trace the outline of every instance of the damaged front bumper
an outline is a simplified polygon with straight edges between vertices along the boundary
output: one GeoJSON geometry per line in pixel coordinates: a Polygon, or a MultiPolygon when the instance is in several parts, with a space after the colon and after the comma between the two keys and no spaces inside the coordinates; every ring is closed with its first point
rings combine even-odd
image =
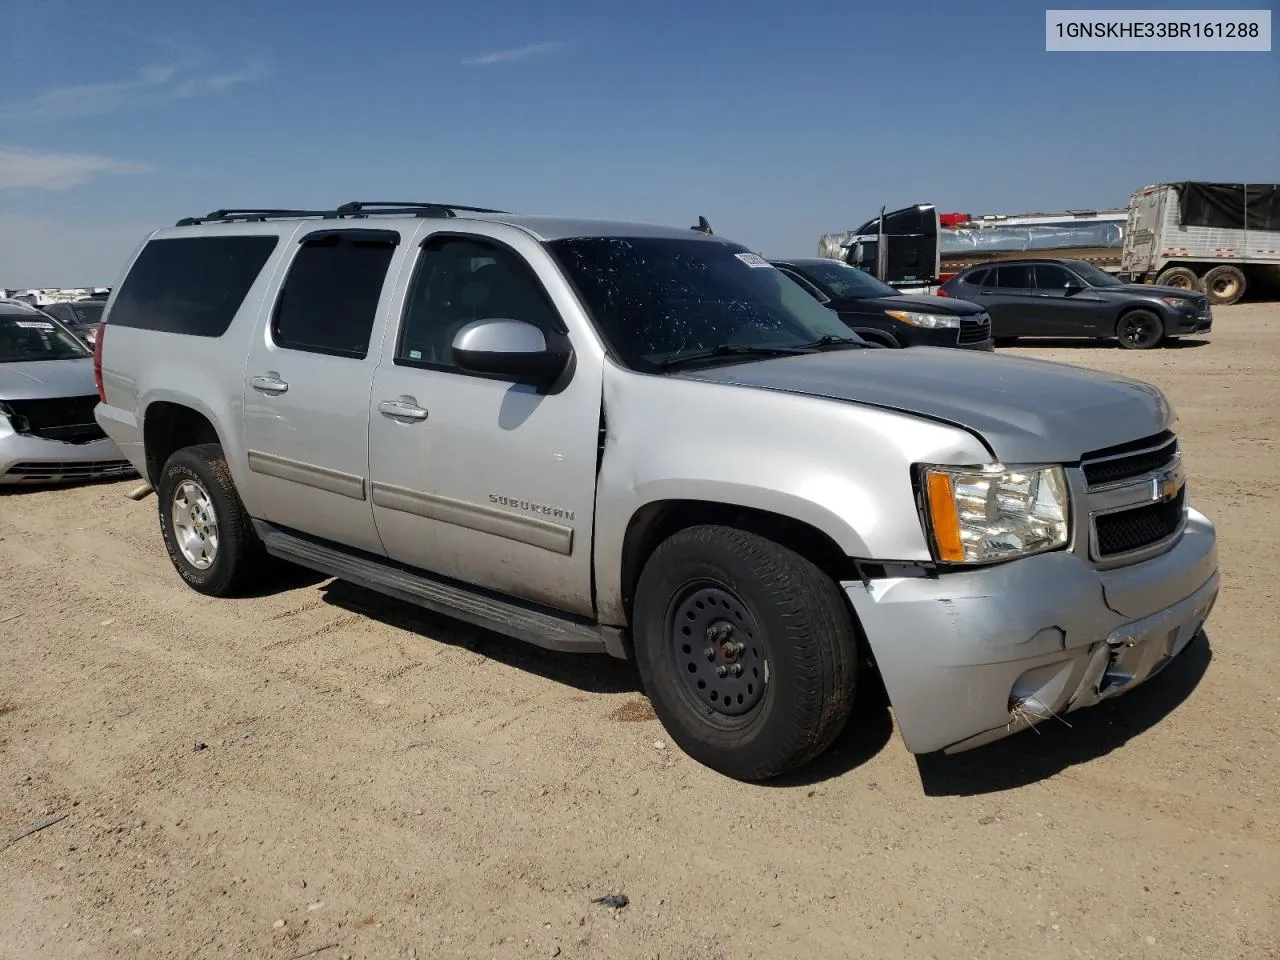
{"type": "Polygon", "coordinates": [[[1102,571],[1071,552],[1044,554],[980,570],[953,572],[938,577],[908,576],[842,584],[860,620],[882,676],[904,742],[912,753],[966,750],[1133,689],[1160,670],[1198,635],[1216,600],[1220,586],[1214,525],[1196,510],[1189,510],[1187,527],[1174,547],[1159,557],[1125,567],[1102,571]]]}

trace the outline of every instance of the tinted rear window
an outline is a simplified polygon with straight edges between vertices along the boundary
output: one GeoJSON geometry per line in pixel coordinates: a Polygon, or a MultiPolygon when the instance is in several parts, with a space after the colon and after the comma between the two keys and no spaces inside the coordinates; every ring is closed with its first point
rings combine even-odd
{"type": "Polygon", "coordinates": [[[225,332],[279,240],[271,235],[248,236],[210,236],[153,240],[143,249],[123,283],[108,318],[110,325],[216,338],[225,332]]]}
{"type": "Polygon", "coordinates": [[[276,345],[291,349],[354,358],[365,358],[389,265],[400,238],[394,231],[356,230],[319,232],[308,235],[292,263],[274,312],[272,334],[276,345]]]}

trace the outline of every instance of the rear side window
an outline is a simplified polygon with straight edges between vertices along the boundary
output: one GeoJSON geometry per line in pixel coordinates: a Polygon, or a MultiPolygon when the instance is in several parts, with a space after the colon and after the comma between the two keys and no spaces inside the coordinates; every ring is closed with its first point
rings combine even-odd
{"type": "Polygon", "coordinates": [[[990,270],[984,268],[975,271],[964,278],[965,283],[972,286],[981,286],[989,282],[990,270]]]}
{"type": "Polygon", "coordinates": [[[226,331],[279,240],[271,235],[211,236],[155,239],[149,242],[140,253],[121,286],[109,316],[111,325],[195,336],[219,337],[226,331]]]}
{"type": "Polygon", "coordinates": [[[334,231],[308,233],[291,265],[276,306],[272,324],[272,338],[278,346],[289,349],[361,359],[366,357],[382,289],[400,234],[381,230],[334,231]]]}
{"type": "Polygon", "coordinates": [[[1027,289],[1032,287],[1030,265],[1010,265],[1008,266],[1001,266],[994,269],[995,277],[994,285],[1001,288],[1008,288],[1027,289]]]}

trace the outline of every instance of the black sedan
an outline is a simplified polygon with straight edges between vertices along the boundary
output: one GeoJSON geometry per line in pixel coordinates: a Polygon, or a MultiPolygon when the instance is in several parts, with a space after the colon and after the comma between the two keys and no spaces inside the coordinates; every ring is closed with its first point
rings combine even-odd
{"type": "Polygon", "coordinates": [[[1149,349],[1183,335],[1208,333],[1212,326],[1211,309],[1206,294],[1178,288],[1126,283],[1086,261],[1067,259],[1009,260],[966,268],[944,284],[938,293],[983,305],[991,316],[994,336],[999,340],[1023,337],[1059,337],[1114,338],[1127,349],[1149,349]]]}
{"type": "Polygon", "coordinates": [[[844,323],[864,339],[888,347],[936,346],[983,350],[993,350],[990,319],[981,306],[952,298],[904,294],[860,269],[831,259],[770,260],[773,265],[839,316],[844,323]]]}

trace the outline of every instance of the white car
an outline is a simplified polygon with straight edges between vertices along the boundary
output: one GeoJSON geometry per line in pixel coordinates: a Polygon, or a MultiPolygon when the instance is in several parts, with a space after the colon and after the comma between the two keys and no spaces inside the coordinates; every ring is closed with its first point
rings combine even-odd
{"type": "Polygon", "coordinates": [[[51,483],[133,475],[133,468],[96,422],[93,411],[98,401],[92,356],[81,340],[51,317],[31,307],[11,302],[0,304],[0,485],[20,483],[51,483]]]}

